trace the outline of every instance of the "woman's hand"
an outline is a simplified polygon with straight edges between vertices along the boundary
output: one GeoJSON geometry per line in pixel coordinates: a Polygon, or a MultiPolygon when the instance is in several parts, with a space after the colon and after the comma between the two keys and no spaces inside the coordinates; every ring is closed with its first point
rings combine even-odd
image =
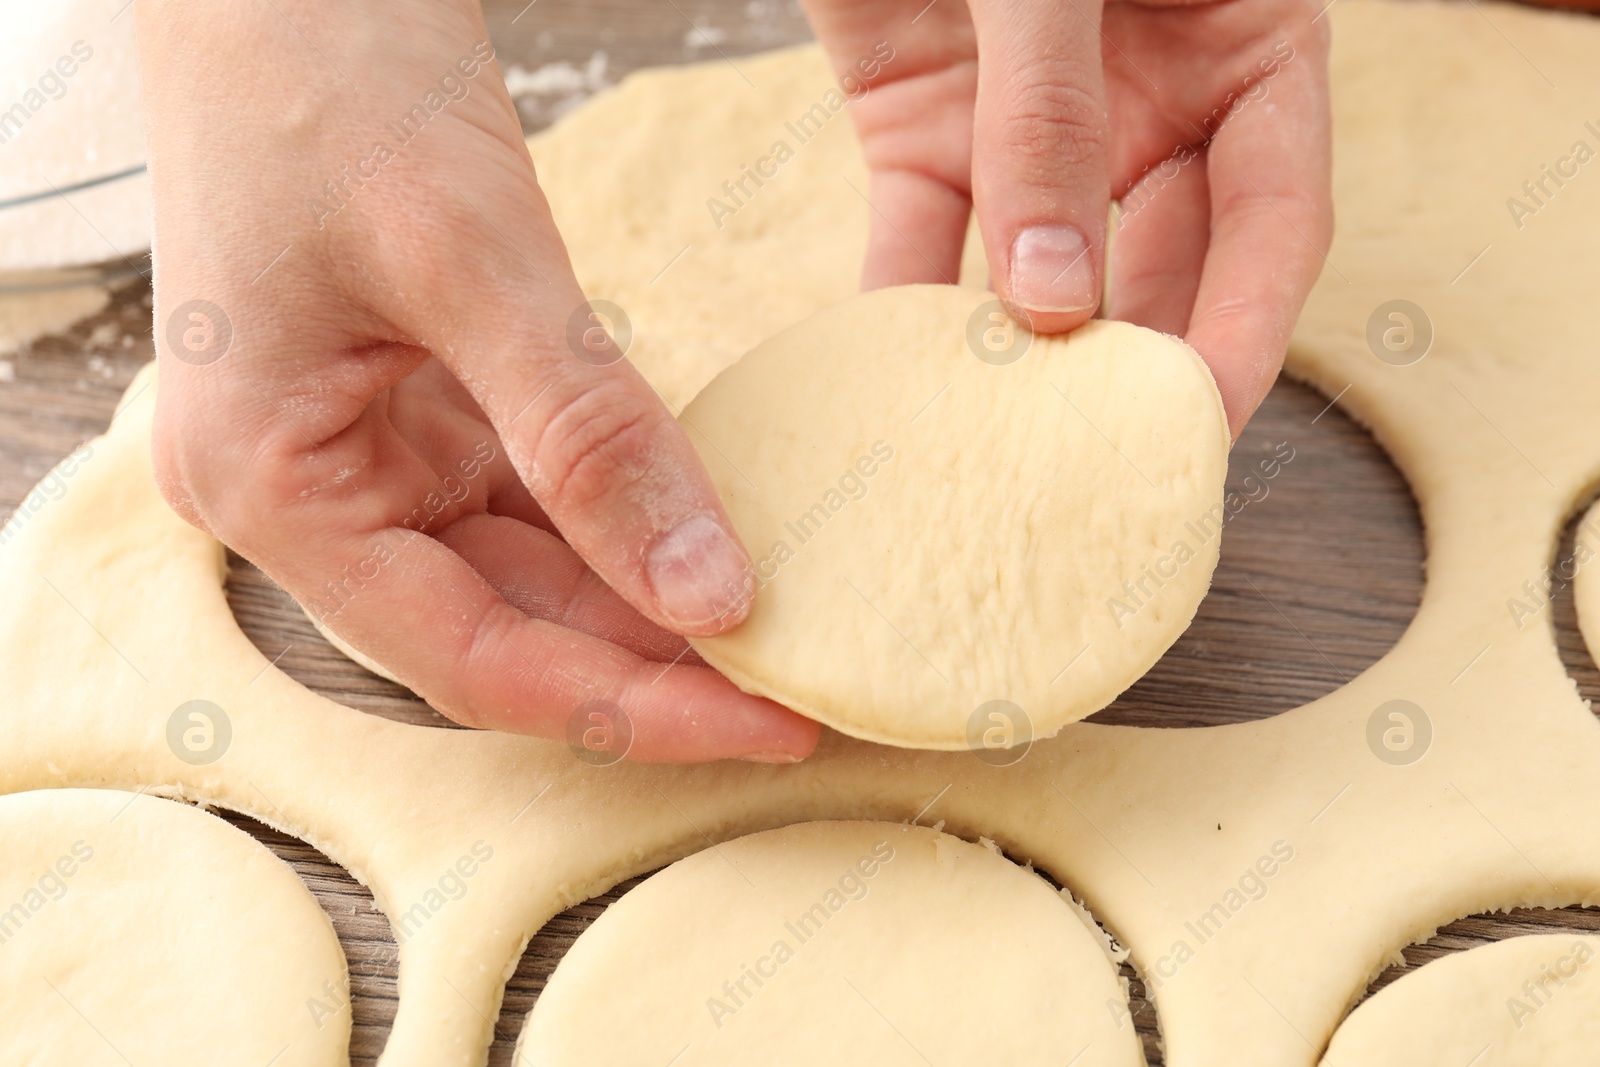
{"type": "Polygon", "coordinates": [[[872,177],[873,221],[863,287],[956,280],[970,210],[975,208],[996,291],[1015,316],[1042,333],[1069,330],[1089,320],[1101,303],[1108,204],[1113,195],[1125,204],[1112,264],[1110,316],[1185,337],[1213,369],[1236,437],[1276,378],[1295,319],[1322,265],[1332,226],[1326,20],[1311,0],[1164,1],[1102,4],[1101,0],[970,0],[818,0],[804,0],[809,16],[839,73],[859,75],[857,63],[883,41],[894,52],[852,110],[872,177]]]}
{"type": "Polygon", "coordinates": [[[218,5],[197,0],[139,0],[139,29],[155,212],[156,328],[161,375],[153,459],[163,494],[183,516],[253,560],[342,639],[389,669],[439,710],[465,724],[563,739],[622,709],[635,760],[801,759],[817,744],[817,724],[737,689],[694,657],[680,634],[713,635],[737,625],[749,611],[750,564],[693,449],[650,386],[623,360],[579,289],[541,193],[476,3],[319,3],[291,0],[218,5]]]}

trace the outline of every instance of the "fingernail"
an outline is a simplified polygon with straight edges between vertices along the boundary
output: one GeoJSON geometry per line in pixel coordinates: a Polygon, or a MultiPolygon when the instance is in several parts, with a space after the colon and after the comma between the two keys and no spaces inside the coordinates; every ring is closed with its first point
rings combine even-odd
{"type": "Polygon", "coordinates": [[[1013,245],[1010,278],[1010,297],[1013,303],[1029,311],[1062,313],[1082,311],[1095,307],[1099,302],[1094,283],[1093,268],[1086,240],[1078,230],[1069,226],[1050,225],[1029,227],[1019,233],[1013,245]]]}
{"type": "Polygon", "coordinates": [[[751,564],[740,546],[715,518],[703,512],[690,516],[658,540],[649,551],[645,566],[662,612],[677,625],[695,628],[726,617],[743,615],[752,597],[751,564]]]}
{"type": "Polygon", "coordinates": [[[764,751],[742,755],[736,758],[742,761],[775,764],[795,764],[801,761],[803,757],[791,753],[780,751],[764,751]]]}

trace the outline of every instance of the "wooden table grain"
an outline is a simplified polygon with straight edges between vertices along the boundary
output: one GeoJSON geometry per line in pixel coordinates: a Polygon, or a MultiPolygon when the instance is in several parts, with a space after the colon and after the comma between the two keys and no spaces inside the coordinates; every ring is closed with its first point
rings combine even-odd
{"type": "MultiPolygon", "coordinates": [[[[1417,509],[1403,481],[1367,434],[1310,389],[1282,380],[1253,421],[1231,456],[1229,488],[1254,498],[1226,527],[1215,583],[1192,626],[1154,669],[1094,720],[1162,728],[1198,728],[1271,716],[1330,692],[1366,668],[1393,645],[1419,605],[1424,549],[1417,509]],[[1255,466],[1264,454],[1287,447],[1293,456],[1268,480],[1255,466]]],[[[486,4],[491,33],[503,66],[510,68],[524,125],[531,133],[632,69],[665,62],[721,61],[808,38],[799,9],[783,0],[536,0],[486,4]]],[[[142,279],[121,287],[104,313],[7,355],[15,380],[0,382],[0,513],[8,512],[60,457],[105,427],[120,391],[152,353],[149,286],[142,279]]],[[[396,945],[367,891],[313,847],[240,816],[222,813],[291,864],[329,913],[351,965],[354,1020],[351,1061],[359,1067],[377,1062],[396,1008],[396,945]]],[[[329,647],[287,597],[251,565],[232,556],[227,591],[236,616],[251,640],[285,672],[320,693],[372,714],[414,723],[449,724],[403,688],[367,674],[329,647]]],[[[532,941],[507,990],[489,1063],[507,1067],[522,1020],[572,939],[636,880],[559,915],[532,941]]],[[[1379,975],[1373,989],[1444,953],[1514,934],[1600,928],[1600,911],[1569,909],[1464,918],[1405,952],[1406,962],[1379,975]]],[[[1585,699],[1600,697],[1600,677],[1579,638],[1570,596],[1558,593],[1555,617],[1562,657],[1585,699]]],[[[1152,1064],[1161,1063],[1154,1012],[1132,970],[1135,1017],[1152,1064]]]]}

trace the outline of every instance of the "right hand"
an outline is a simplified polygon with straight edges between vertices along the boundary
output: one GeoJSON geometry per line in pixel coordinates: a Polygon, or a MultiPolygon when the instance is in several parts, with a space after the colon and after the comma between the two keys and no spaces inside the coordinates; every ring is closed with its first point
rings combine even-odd
{"type": "Polygon", "coordinates": [[[804,0],[808,16],[841,77],[877,70],[851,108],[870,174],[873,209],[862,288],[956,279],[969,217],[975,211],[996,293],[1014,316],[1038,333],[1062,333],[1086,323],[1100,307],[1106,268],[1107,214],[1113,191],[1122,202],[1109,316],[1185,338],[1211,368],[1236,438],[1271,386],[1283,361],[1294,322],[1323,264],[1332,229],[1327,20],[1318,17],[1323,0],[825,0],[804,0]],[[892,62],[862,63],[890,47],[892,62]]]}

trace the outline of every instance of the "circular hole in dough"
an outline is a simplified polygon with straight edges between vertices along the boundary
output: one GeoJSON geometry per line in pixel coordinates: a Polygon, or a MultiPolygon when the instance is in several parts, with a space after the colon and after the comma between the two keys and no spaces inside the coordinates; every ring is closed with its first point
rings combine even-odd
{"type": "Polygon", "coordinates": [[[614,904],[574,943],[535,1006],[518,1045],[517,1061],[544,1065],[635,1064],[859,1064],[925,1066],[926,1062],[1093,1067],[1144,1062],[1126,996],[1106,940],[1083,911],[1040,879],[990,850],[927,828],[890,823],[824,821],[759,833],[714,847],[667,867],[614,904]]]}
{"type": "Polygon", "coordinates": [[[63,789],[0,796],[0,839],[5,849],[0,874],[0,998],[7,1024],[0,1028],[0,1062],[52,1064],[163,1064],[172,1067],[209,1067],[219,1063],[307,1067],[347,1064],[350,1025],[345,960],[328,919],[290,868],[246,834],[193,807],[138,794],[105,790],[63,789]]]}
{"type": "Polygon", "coordinates": [[[1274,716],[1332,693],[1386,655],[1412,623],[1422,596],[1424,545],[1418,505],[1404,479],[1375,440],[1325,395],[1281,377],[1233,446],[1223,500],[1226,517],[1219,559],[1208,594],[1187,629],[1149,672],[1088,722],[1159,728],[1205,727],[1274,716]],[[1248,665],[1250,684],[1240,684],[1243,665],[1248,665]]]}
{"type": "Polygon", "coordinates": [[[1541,1067],[1548,1064],[1591,1062],[1600,1040],[1600,938],[1573,933],[1517,937],[1446,956],[1402,977],[1361,1004],[1336,1031],[1323,1061],[1324,1067],[1378,1067],[1425,1064],[1483,1067],[1541,1067]]]}
{"type": "Polygon", "coordinates": [[[1548,574],[1531,576],[1523,588],[1507,601],[1508,610],[1520,628],[1534,623],[1546,610],[1552,610],[1561,657],[1581,696],[1592,703],[1600,692],[1600,675],[1596,675],[1600,657],[1600,558],[1600,502],[1594,503],[1576,516],[1565,531],[1548,574]],[[1573,612],[1581,640],[1573,641],[1573,612]],[[1564,599],[1572,604],[1570,610],[1562,603],[1564,599]]]}
{"type": "Polygon", "coordinates": [[[911,747],[991,750],[1045,737],[1103,707],[1151,666],[1189,624],[1215,569],[1229,440],[1220,398],[1205,364],[1182,342],[1129,324],[1097,320],[1066,337],[1031,337],[1006,321],[991,293],[941,286],[915,286],[865,293],[821,312],[763,343],[715,379],[684,411],[681,421],[699,450],[756,566],[757,593],[751,618],[727,635],[692,642],[704,658],[739,684],[853,736],[911,747]]]}
{"type": "Polygon", "coordinates": [[[448,729],[463,728],[429,706],[380,665],[341,640],[252,563],[229,550],[227,554],[226,598],[237,627],[273,667],[312,691],[358,711],[399,722],[448,729]]]}

